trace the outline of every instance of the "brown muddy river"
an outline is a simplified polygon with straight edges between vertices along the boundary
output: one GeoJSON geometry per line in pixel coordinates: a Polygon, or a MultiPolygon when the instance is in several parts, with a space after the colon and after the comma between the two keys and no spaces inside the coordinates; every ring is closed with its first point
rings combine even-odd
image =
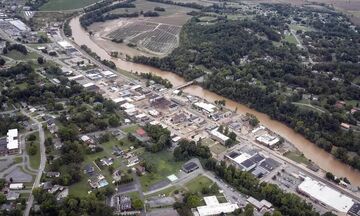
{"type": "MultiPolygon", "coordinates": [[[[347,177],[353,185],[360,186],[360,172],[335,159],[332,155],[321,149],[298,133],[284,124],[272,119],[265,114],[256,111],[234,101],[225,98],[196,85],[192,85],[184,89],[184,92],[203,98],[210,102],[225,99],[227,108],[234,110],[237,108],[237,113],[251,113],[255,115],[262,124],[286,139],[299,149],[306,157],[320,166],[323,170],[331,172],[335,175],[341,177],[347,177]]],[[[119,59],[111,58],[109,54],[105,50],[94,43],[87,32],[80,26],[79,17],[72,19],[70,23],[74,40],[79,45],[85,45],[98,54],[101,58],[110,59],[116,63],[117,67],[130,72],[153,73],[169,80],[174,86],[178,86],[187,82],[183,78],[173,73],[148,66],[134,63],[119,59]]]]}

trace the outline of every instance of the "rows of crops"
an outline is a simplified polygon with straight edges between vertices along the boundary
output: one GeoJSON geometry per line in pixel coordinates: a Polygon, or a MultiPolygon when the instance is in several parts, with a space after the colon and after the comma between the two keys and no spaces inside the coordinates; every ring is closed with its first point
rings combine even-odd
{"type": "Polygon", "coordinates": [[[139,48],[143,48],[156,53],[168,53],[176,46],[178,42],[178,38],[181,28],[182,27],[172,25],[142,21],[130,23],[112,32],[108,36],[109,38],[118,40],[122,39],[126,42],[136,44],[139,48]]]}
{"type": "Polygon", "coordinates": [[[134,23],[130,23],[112,32],[108,35],[108,37],[116,39],[125,39],[129,37],[131,37],[145,31],[155,30],[154,29],[159,25],[155,23],[145,22],[132,22],[134,23]]]}

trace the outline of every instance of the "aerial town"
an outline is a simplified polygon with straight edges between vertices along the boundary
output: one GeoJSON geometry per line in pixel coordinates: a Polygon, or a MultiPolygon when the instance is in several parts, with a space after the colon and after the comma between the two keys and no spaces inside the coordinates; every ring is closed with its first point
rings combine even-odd
{"type": "MultiPolygon", "coordinates": [[[[114,44],[122,49],[118,52],[111,51],[111,45],[97,52],[95,46],[107,41],[96,33],[97,27],[107,32],[106,26],[90,26],[91,33],[76,38],[75,34],[81,29],[79,16],[111,6],[116,10],[128,10],[129,16],[134,9],[125,5],[147,2],[156,11],[171,11],[173,6],[186,8],[185,13],[195,12],[187,8],[190,1],[178,1],[176,6],[161,1],[82,1],[89,3],[72,8],[66,4],[64,11],[69,11],[70,15],[56,12],[52,4],[55,0],[43,1],[43,6],[38,6],[40,0],[0,0],[0,145],[0,215],[141,215],[160,216],[193,215],[197,216],[224,215],[339,215],[360,216],[360,172],[336,159],[328,152],[316,147],[319,152],[309,159],[302,145],[298,144],[263,120],[260,114],[252,109],[234,105],[233,101],[220,96],[214,97],[196,94],[196,85],[203,77],[175,82],[160,73],[154,73],[147,65],[145,73],[137,68],[126,68],[128,64],[138,64],[129,61],[125,64],[117,63],[133,57],[125,51],[135,45],[114,44]],[[87,42],[92,34],[95,42],[87,42]],[[116,4],[125,4],[116,9],[116,4]],[[50,11],[55,11],[52,18],[50,11]],[[107,54],[113,58],[106,59],[107,54]]],[[[229,1],[229,5],[243,7],[244,11],[260,7],[238,1],[229,1]]],[[[350,124],[345,121],[338,123],[343,130],[358,132],[356,124],[350,124]]],[[[144,31],[144,25],[152,29],[150,24],[131,24],[131,34],[144,31]]],[[[139,40],[134,53],[143,52],[149,44],[139,40]]],[[[319,101],[316,95],[303,93],[302,100],[319,101]]],[[[333,106],[346,107],[348,102],[336,100],[333,106]]],[[[208,6],[219,1],[195,1],[193,7],[202,2],[208,6]]],[[[178,40],[181,26],[175,22],[176,35],[174,41],[178,40]]],[[[349,115],[359,112],[360,108],[354,106],[348,111],[349,115]]],[[[299,40],[292,30],[285,33],[290,38],[293,34],[295,43],[299,40]]],[[[172,44],[163,49],[167,53],[179,45],[172,44]]],[[[309,103],[308,108],[323,109],[309,103]]],[[[148,55],[165,55],[149,51],[148,55]]],[[[153,18],[150,12],[148,23],[152,23],[153,18]]],[[[280,123],[267,117],[266,121],[280,123]]],[[[242,62],[252,61],[243,57],[242,62]]],[[[299,44],[293,47],[305,49],[299,44]]],[[[119,28],[118,35],[124,34],[119,28]]]]}

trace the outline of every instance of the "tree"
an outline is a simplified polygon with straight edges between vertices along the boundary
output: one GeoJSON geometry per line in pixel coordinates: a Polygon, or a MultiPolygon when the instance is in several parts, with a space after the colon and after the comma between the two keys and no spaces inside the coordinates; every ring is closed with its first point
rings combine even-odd
{"type": "Polygon", "coordinates": [[[251,204],[247,204],[245,207],[243,215],[246,216],[253,216],[254,214],[254,209],[252,205],[251,204]]]}
{"type": "Polygon", "coordinates": [[[28,138],[28,141],[35,141],[36,139],[36,135],[34,134],[30,134],[28,138]]]}
{"type": "Polygon", "coordinates": [[[199,196],[197,195],[192,194],[194,195],[189,195],[186,199],[186,205],[190,208],[194,208],[201,205],[201,200],[199,196]]]}
{"type": "Polygon", "coordinates": [[[326,174],[326,178],[329,180],[333,181],[335,178],[335,177],[331,172],[327,172],[326,174]]]}
{"type": "Polygon", "coordinates": [[[120,125],[119,119],[115,116],[111,116],[108,120],[109,125],[112,127],[116,127],[120,125]]]}
{"type": "Polygon", "coordinates": [[[36,155],[37,151],[37,146],[35,145],[31,145],[29,148],[28,154],[32,156],[35,155],[36,155]]]}
{"type": "Polygon", "coordinates": [[[40,56],[40,58],[39,56],[37,60],[38,64],[40,64],[41,65],[45,63],[45,59],[44,58],[40,56]]]}
{"type": "Polygon", "coordinates": [[[2,193],[0,193],[0,204],[4,204],[6,201],[6,196],[2,193]]]}
{"type": "Polygon", "coordinates": [[[0,56],[0,66],[1,66],[5,65],[6,61],[2,58],[0,56]]]}
{"type": "Polygon", "coordinates": [[[224,129],[224,127],[225,126],[221,125],[218,127],[218,131],[221,133],[223,133],[224,129]]]}
{"type": "Polygon", "coordinates": [[[6,180],[4,179],[0,179],[0,190],[1,190],[5,187],[6,183],[6,180]]]}
{"type": "Polygon", "coordinates": [[[134,198],[136,199],[132,199],[132,206],[135,210],[139,210],[143,209],[143,207],[144,205],[142,200],[138,198],[134,198]]]}

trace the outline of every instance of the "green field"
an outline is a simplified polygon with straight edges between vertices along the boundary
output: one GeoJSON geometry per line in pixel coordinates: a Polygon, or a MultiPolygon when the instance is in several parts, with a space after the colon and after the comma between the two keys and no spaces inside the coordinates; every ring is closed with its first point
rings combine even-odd
{"type": "Polygon", "coordinates": [[[289,43],[296,44],[297,44],[297,42],[295,38],[292,34],[288,35],[285,35],[284,40],[285,41],[289,43]]]}
{"type": "Polygon", "coordinates": [[[147,191],[149,187],[150,186],[160,181],[165,179],[168,176],[172,174],[176,174],[180,169],[183,162],[177,162],[175,161],[171,152],[170,152],[165,151],[154,154],[147,152],[145,152],[142,157],[146,160],[144,161],[149,161],[156,167],[155,169],[156,171],[152,173],[148,173],[140,178],[141,183],[144,191],[147,191]]]}
{"type": "Polygon", "coordinates": [[[50,11],[67,10],[78,9],[92,4],[101,1],[99,0],[49,0],[48,2],[43,5],[40,9],[40,10],[45,11],[50,11]]]}
{"type": "Polygon", "coordinates": [[[202,175],[195,178],[186,184],[185,186],[188,190],[189,191],[193,193],[200,193],[202,189],[202,188],[206,187],[210,187],[213,183],[210,179],[202,175]]]}
{"type": "Polygon", "coordinates": [[[36,53],[32,52],[30,52],[26,55],[25,55],[20,52],[15,50],[12,50],[8,52],[5,56],[6,56],[12,59],[17,60],[29,60],[36,59],[40,56],[36,53]]]}
{"type": "Polygon", "coordinates": [[[310,162],[307,158],[306,159],[304,155],[299,152],[293,152],[289,151],[285,153],[284,152],[284,156],[298,163],[302,163],[309,166],[310,162]]]}

